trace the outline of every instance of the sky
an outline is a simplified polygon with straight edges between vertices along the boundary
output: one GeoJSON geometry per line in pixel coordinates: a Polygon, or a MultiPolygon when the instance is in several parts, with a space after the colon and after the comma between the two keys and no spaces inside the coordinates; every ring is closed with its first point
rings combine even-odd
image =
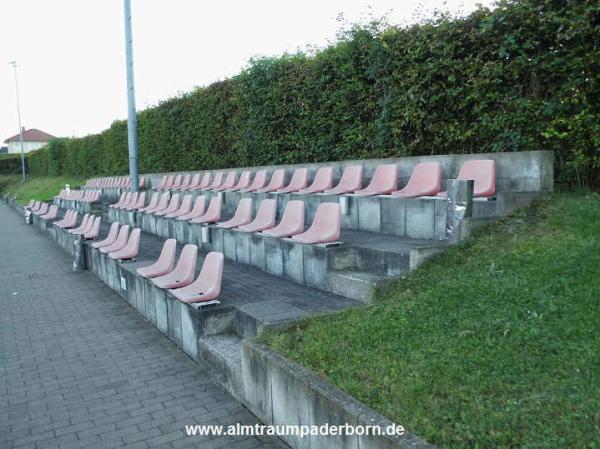
{"type": "MultiPolygon", "coordinates": [[[[201,1],[197,0],[131,0],[137,110],[145,109],[163,100],[237,74],[253,56],[273,56],[311,46],[321,48],[334,41],[343,24],[339,19],[341,13],[348,24],[386,16],[389,23],[407,25],[415,22],[418,16],[428,16],[433,9],[444,9],[456,14],[465,14],[473,10],[478,2],[490,6],[491,0],[298,0],[294,1],[258,0],[201,1]]],[[[17,60],[22,123],[25,128],[37,128],[56,136],[81,136],[105,130],[113,121],[127,117],[123,0],[0,0],[0,143],[18,132],[14,74],[10,61],[17,60]]]]}

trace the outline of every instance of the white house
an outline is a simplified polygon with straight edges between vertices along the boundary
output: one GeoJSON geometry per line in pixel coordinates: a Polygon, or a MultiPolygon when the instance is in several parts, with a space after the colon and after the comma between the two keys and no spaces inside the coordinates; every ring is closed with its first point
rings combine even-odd
{"type": "MultiPolygon", "coordinates": [[[[26,153],[37,150],[47,144],[54,136],[37,129],[27,129],[23,128],[23,142],[24,152],[26,153]]],[[[8,149],[8,153],[20,153],[21,150],[20,145],[20,135],[18,134],[9,138],[4,141],[7,145],[8,149]]]]}

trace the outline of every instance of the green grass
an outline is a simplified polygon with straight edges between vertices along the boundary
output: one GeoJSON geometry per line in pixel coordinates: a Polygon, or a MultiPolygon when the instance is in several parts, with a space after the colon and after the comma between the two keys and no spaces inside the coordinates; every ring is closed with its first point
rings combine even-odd
{"type": "Polygon", "coordinates": [[[0,192],[5,193],[9,193],[12,195],[17,195],[17,201],[21,204],[27,204],[31,198],[42,201],[50,201],[68,183],[73,187],[78,187],[86,181],[84,179],[64,177],[47,177],[31,178],[26,182],[22,184],[20,176],[6,175],[0,175],[0,192]]]}
{"type": "Polygon", "coordinates": [[[446,448],[600,448],[600,195],[586,192],[555,194],[551,200],[537,205],[482,230],[466,243],[451,249],[412,274],[397,282],[370,307],[306,321],[284,332],[264,334],[263,340],[277,350],[315,371],[343,390],[433,443],[446,448]]]}

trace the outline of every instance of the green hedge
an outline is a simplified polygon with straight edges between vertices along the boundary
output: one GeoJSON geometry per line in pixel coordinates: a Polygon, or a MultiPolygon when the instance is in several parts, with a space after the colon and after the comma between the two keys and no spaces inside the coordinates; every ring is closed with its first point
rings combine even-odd
{"type": "Polygon", "coordinates": [[[22,171],[21,166],[21,161],[20,154],[8,154],[0,154],[0,175],[10,175],[21,174],[22,171]]]}
{"type": "MultiPolygon", "coordinates": [[[[255,59],[237,76],[164,102],[138,114],[140,171],[149,172],[410,155],[550,149],[556,152],[557,181],[574,185],[600,185],[600,110],[599,106],[600,40],[600,5],[597,1],[522,0],[500,2],[495,10],[479,9],[467,17],[458,19],[441,16],[422,24],[406,28],[371,26],[351,28],[333,45],[312,55],[303,53],[255,59]]],[[[126,124],[119,120],[104,132],[82,138],[57,140],[29,158],[33,174],[104,175],[127,173],[127,147],[126,124]]]]}

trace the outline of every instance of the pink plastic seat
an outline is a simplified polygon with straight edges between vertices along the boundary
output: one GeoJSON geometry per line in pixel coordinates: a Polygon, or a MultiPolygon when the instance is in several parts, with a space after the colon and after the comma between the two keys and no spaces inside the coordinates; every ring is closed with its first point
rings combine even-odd
{"type": "Polygon", "coordinates": [[[54,205],[52,205],[47,213],[40,217],[46,220],[52,220],[57,218],[58,212],[58,206],[54,205]]]}
{"type": "Polygon", "coordinates": [[[264,230],[273,228],[276,223],[277,201],[274,199],[265,199],[259,205],[255,219],[248,224],[240,226],[236,229],[247,232],[259,232],[264,230]]]}
{"type": "Polygon", "coordinates": [[[201,174],[197,173],[193,175],[188,186],[187,186],[185,190],[193,190],[199,187],[200,187],[200,175],[201,174]]]}
{"type": "Polygon", "coordinates": [[[383,195],[388,194],[397,189],[398,175],[398,169],[396,164],[384,164],[376,167],[371,181],[367,187],[363,189],[357,190],[353,193],[357,195],[362,196],[383,195]]]}
{"type": "Polygon", "coordinates": [[[56,226],[66,229],[74,228],[76,226],[78,215],[77,211],[73,211],[68,220],[67,220],[63,223],[59,225],[56,226]]]}
{"type": "Polygon", "coordinates": [[[93,221],[93,216],[90,216],[92,215],[86,213],[83,218],[81,223],[80,223],[79,227],[71,229],[70,229],[66,232],[68,232],[72,234],[82,234],[86,231],[89,224],[88,222],[91,218],[93,221]]]}
{"type": "Polygon", "coordinates": [[[183,175],[179,174],[177,175],[176,175],[172,185],[171,184],[170,189],[175,190],[176,190],[181,186],[182,182],[182,176],[183,175]]]}
{"type": "Polygon", "coordinates": [[[259,193],[264,193],[276,191],[284,187],[285,179],[285,169],[276,169],[273,173],[269,184],[265,187],[255,190],[259,193]]]}
{"type": "Polygon", "coordinates": [[[167,207],[164,209],[153,212],[155,216],[164,216],[171,213],[176,212],[179,207],[179,195],[180,194],[177,193],[173,194],[167,207]]]}
{"type": "Polygon", "coordinates": [[[140,209],[144,207],[146,195],[146,192],[140,192],[135,202],[133,202],[128,206],[123,208],[123,209],[131,211],[140,209]]]}
{"type": "Polygon", "coordinates": [[[127,260],[135,258],[138,254],[139,250],[139,246],[141,231],[139,228],[134,228],[130,234],[126,244],[123,248],[119,250],[113,251],[108,254],[110,258],[117,260],[127,260]]]}
{"type": "Polygon", "coordinates": [[[299,190],[300,193],[310,194],[323,192],[328,189],[331,189],[333,181],[333,167],[320,167],[316,173],[314,179],[312,183],[309,187],[299,190]]]}
{"type": "Polygon", "coordinates": [[[37,201],[35,201],[34,204],[31,209],[31,212],[35,214],[36,211],[41,207],[42,203],[37,201]]]}
{"type": "Polygon", "coordinates": [[[125,210],[136,203],[138,198],[139,192],[132,192],[131,194],[130,192],[126,198],[126,200],[118,209],[125,210]]]}
{"type": "Polygon", "coordinates": [[[224,257],[222,253],[218,252],[209,252],[205,259],[200,273],[197,279],[189,285],[185,287],[169,290],[179,300],[186,303],[201,302],[213,300],[219,296],[221,289],[222,277],[224,261],[224,257]]]}
{"type": "Polygon", "coordinates": [[[123,225],[119,230],[117,237],[113,243],[109,245],[100,247],[99,250],[103,253],[107,254],[114,251],[118,251],[126,246],[128,240],[129,234],[129,229],[130,229],[129,225],[123,225]]]}
{"type": "Polygon", "coordinates": [[[294,201],[289,201],[286,205],[281,221],[273,228],[262,231],[263,234],[275,237],[290,237],[294,235],[302,233],[304,229],[305,211],[305,206],[303,201],[296,200],[294,201]]]}
{"type": "Polygon", "coordinates": [[[94,220],[93,224],[89,230],[88,232],[84,233],[84,238],[87,239],[95,239],[98,237],[100,229],[101,221],[101,216],[97,216],[94,220]]]}
{"type": "Polygon", "coordinates": [[[124,203],[125,199],[127,193],[126,192],[122,192],[119,199],[116,203],[109,205],[109,207],[113,208],[117,208],[122,204],[124,203]]]}
{"type": "Polygon", "coordinates": [[[138,212],[145,212],[149,209],[155,209],[158,204],[160,196],[160,192],[154,192],[152,196],[150,202],[147,206],[141,207],[138,210],[138,212]]]}
{"type": "Polygon", "coordinates": [[[199,186],[194,190],[204,190],[208,188],[211,184],[211,176],[212,176],[210,172],[205,172],[203,176],[199,186]]]}
{"type": "MultiPolygon", "coordinates": [[[[30,209],[35,204],[35,200],[33,199],[31,199],[29,203],[25,207],[26,209],[30,209]]],[[[61,195],[62,193],[64,191],[61,191],[61,195]]]]}
{"type": "Polygon", "coordinates": [[[222,198],[217,195],[212,198],[207,209],[205,213],[199,217],[190,220],[191,223],[199,224],[206,223],[214,223],[219,221],[221,216],[222,202],[222,198]]]}
{"type": "MultiPolygon", "coordinates": [[[[461,168],[457,179],[464,180],[474,180],[474,197],[487,197],[494,196],[496,192],[496,179],[495,160],[471,160],[465,162],[461,168]]],[[[442,192],[438,195],[447,197],[447,192],[442,192]]]]}
{"type": "Polygon", "coordinates": [[[361,165],[355,166],[346,166],[341,177],[339,182],[335,188],[325,190],[325,194],[339,195],[351,193],[357,190],[360,190],[362,185],[362,173],[363,169],[361,165]]]}
{"type": "Polygon", "coordinates": [[[250,180],[251,172],[249,171],[243,171],[236,185],[234,186],[230,189],[229,190],[233,191],[237,191],[248,188],[250,185],[250,180]]]}
{"type": "Polygon", "coordinates": [[[101,241],[99,241],[92,243],[92,246],[97,249],[105,246],[112,245],[115,241],[118,235],[120,224],[117,222],[113,222],[105,239],[101,241]]]}
{"type": "Polygon", "coordinates": [[[43,215],[47,213],[49,209],[49,204],[47,203],[42,203],[41,207],[36,211],[33,213],[36,215],[43,215]]]}
{"type": "Polygon", "coordinates": [[[192,209],[189,213],[177,217],[176,220],[183,221],[187,221],[199,217],[203,215],[205,211],[205,196],[198,196],[195,200],[194,205],[192,209]]]}
{"type": "Polygon", "coordinates": [[[442,167],[439,162],[428,162],[426,163],[419,163],[414,168],[407,184],[403,189],[392,192],[392,195],[406,198],[422,196],[437,195],[441,189],[442,167]]]}
{"type": "Polygon", "coordinates": [[[289,193],[296,192],[307,187],[308,183],[308,172],[307,168],[297,168],[294,172],[290,182],[286,187],[277,190],[277,192],[282,193],[289,193]]]}
{"type": "Polygon", "coordinates": [[[243,192],[250,192],[257,191],[265,187],[267,174],[267,170],[263,169],[256,172],[254,179],[252,183],[249,187],[240,189],[243,192]]]}
{"type": "Polygon", "coordinates": [[[190,212],[192,205],[192,195],[190,194],[191,195],[186,195],[184,196],[180,205],[178,209],[173,212],[163,215],[167,218],[174,218],[179,217],[179,216],[188,214],[190,212]]]}
{"type": "Polygon", "coordinates": [[[217,172],[215,175],[211,184],[203,190],[213,190],[219,188],[223,182],[223,172],[217,172]]]}
{"type": "Polygon", "coordinates": [[[156,188],[155,186],[155,189],[161,190],[165,188],[168,178],[168,176],[167,175],[163,175],[161,179],[161,181],[158,187],[156,188]]]}
{"type": "Polygon", "coordinates": [[[165,184],[163,188],[165,190],[171,189],[173,185],[175,180],[175,176],[171,175],[172,176],[168,176],[165,184]]]}
{"type": "Polygon", "coordinates": [[[217,223],[217,226],[221,228],[229,229],[248,224],[252,221],[252,198],[242,198],[239,202],[233,217],[229,221],[221,222],[217,223]]]}
{"type": "Polygon", "coordinates": [[[191,182],[191,174],[184,174],[180,185],[178,188],[178,190],[184,190],[188,188],[191,182]]]}
{"type": "Polygon", "coordinates": [[[151,279],[154,284],[159,288],[168,289],[184,287],[192,283],[194,279],[195,268],[196,266],[198,249],[196,245],[190,244],[186,244],[183,248],[176,266],[172,271],[164,275],[156,277],[151,279]]]}
{"type": "Polygon", "coordinates": [[[173,270],[175,264],[176,250],[176,239],[167,239],[164,243],[158,259],[151,265],[144,267],[137,268],[137,273],[144,278],[152,278],[165,275],[173,270]]]}
{"type": "Polygon", "coordinates": [[[62,225],[70,221],[72,216],[75,212],[74,210],[69,210],[71,209],[67,210],[63,218],[53,223],[53,225],[58,227],[62,227],[62,225]]]}
{"type": "Polygon", "coordinates": [[[223,183],[218,187],[213,190],[219,191],[228,190],[232,189],[235,185],[236,184],[237,172],[232,171],[228,173],[223,183]]]}
{"type": "Polygon", "coordinates": [[[334,242],[338,240],[340,235],[341,221],[341,213],[339,203],[323,203],[319,205],[312,223],[309,229],[305,232],[291,237],[294,241],[307,244],[326,243],[334,242]]]}
{"type": "Polygon", "coordinates": [[[144,213],[149,214],[153,214],[157,212],[161,211],[167,208],[169,203],[169,197],[170,195],[168,191],[162,194],[156,206],[152,208],[149,208],[144,211],[144,213]]]}

